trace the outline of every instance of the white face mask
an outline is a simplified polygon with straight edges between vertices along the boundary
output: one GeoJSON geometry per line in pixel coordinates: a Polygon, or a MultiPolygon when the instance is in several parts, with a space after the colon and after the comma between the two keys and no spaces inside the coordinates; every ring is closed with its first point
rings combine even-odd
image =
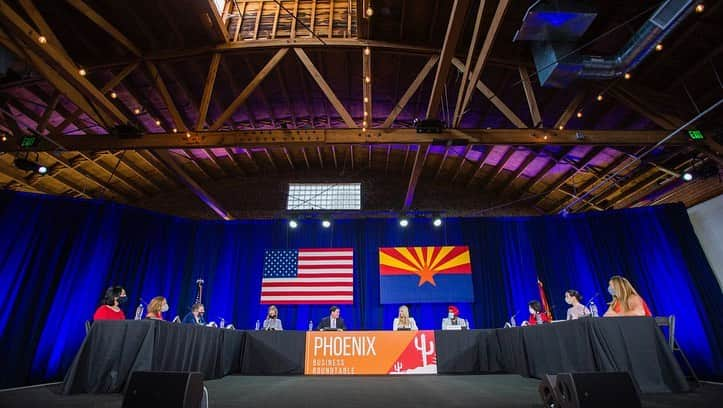
{"type": "Polygon", "coordinates": [[[534,309],[530,307],[529,309],[529,313],[532,314],[536,314],[535,310],[534,309]]]}
{"type": "Polygon", "coordinates": [[[169,308],[168,304],[164,304],[164,306],[163,304],[161,310],[162,312],[166,312],[170,309],[169,308]]]}
{"type": "Polygon", "coordinates": [[[455,318],[454,317],[454,313],[450,312],[448,314],[448,318],[451,319],[455,318]]]}

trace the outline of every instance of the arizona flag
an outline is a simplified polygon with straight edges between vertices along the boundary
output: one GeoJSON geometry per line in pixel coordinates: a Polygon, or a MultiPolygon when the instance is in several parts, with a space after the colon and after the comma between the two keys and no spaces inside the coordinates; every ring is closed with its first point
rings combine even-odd
{"type": "Polygon", "coordinates": [[[380,248],[379,252],[380,266],[380,300],[381,304],[398,303],[474,302],[474,298],[471,274],[471,267],[469,247],[465,246],[443,246],[439,247],[406,247],[380,248]]]}

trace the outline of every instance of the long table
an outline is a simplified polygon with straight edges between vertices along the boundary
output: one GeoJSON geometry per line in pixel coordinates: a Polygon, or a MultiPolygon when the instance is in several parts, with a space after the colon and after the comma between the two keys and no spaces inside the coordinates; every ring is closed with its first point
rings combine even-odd
{"type": "MultiPolygon", "coordinates": [[[[652,318],[590,318],[531,327],[460,331],[435,331],[438,374],[516,373],[523,376],[541,378],[544,374],[564,372],[629,371],[644,393],[688,391],[689,387],[676,360],[652,318]]],[[[133,370],[172,371],[201,371],[206,379],[218,378],[234,373],[245,375],[296,375],[304,373],[306,332],[292,331],[275,332],[230,330],[177,324],[159,321],[96,322],[80,349],[65,379],[63,390],[66,394],[84,392],[120,392],[133,370]]]]}

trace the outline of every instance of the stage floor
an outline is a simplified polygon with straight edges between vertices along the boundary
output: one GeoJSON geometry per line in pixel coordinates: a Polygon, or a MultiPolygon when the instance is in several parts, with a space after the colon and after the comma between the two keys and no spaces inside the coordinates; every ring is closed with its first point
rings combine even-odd
{"type": "MultiPolygon", "coordinates": [[[[288,376],[228,376],[224,378],[205,382],[209,392],[209,408],[252,407],[262,406],[266,408],[287,407],[316,407],[328,406],[332,400],[334,408],[379,407],[403,408],[408,407],[542,407],[537,391],[539,380],[510,375],[416,376],[324,377],[288,376]]],[[[77,407],[116,408],[122,405],[122,394],[84,394],[68,396],[59,394],[60,385],[52,385],[6,391],[0,391],[0,407],[6,408],[39,406],[46,407],[77,407]]],[[[723,398],[723,386],[705,383],[694,392],[685,394],[649,394],[643,396],[643,407],[655,408],[692,407],[710,408],[718,405],[723,398]]]]}

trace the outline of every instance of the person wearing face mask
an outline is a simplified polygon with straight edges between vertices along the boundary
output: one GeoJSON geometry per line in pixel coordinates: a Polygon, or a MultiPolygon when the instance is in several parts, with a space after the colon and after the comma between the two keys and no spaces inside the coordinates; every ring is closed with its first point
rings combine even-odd
{"type": "Polygon", "coordinates": [[[398,315],[393,321],[393,331],[404,330],[410,330],[414,331],[418,330],[414,317],[410,317],[408,307],[405,305],[399,306],[398,315]]]}
{"type": "Polygon", "coordinates": [[[149,302],[147,310],[146,319],[157,320],[163,320],[162,313],[169,310],[168,304],[166,298],[162,296],[155,297],[149,302]]]}
{"type": "Polygon", "coordinates": [[[469,327],[467,321],[459,316],[459,309],[453,305],[448,306],[448,316],[445,318],[443,318],[442,325],[442,330],[447,330],[460,328],[463,329],[468,329],[469,327]]]}
{"type": "Polygon", "coordinates": [[[583,317],[592,315],[589,309],[581,303],[582,299],[582,295],[577,291],[572,289],[565,292],[565,302],[572,307],[567,310],[567,320],[574,320],[583,317]]]}
{"type": "Polygon", "coordinates": [[[96,310],[93,316],[93,321],[102,320],[125,320],[125,314],[119,307],[127,302],[127,295],[125,289],[121,286],[113,286],[106,289],[105,293],[100,305],[96,310]]]}
{"type": "Polygon", "coordinates": [[[613,276],[609,282],[608,291],[612,297],[612,301],[609,303],[609,307],[603,317],[646,316],[653,316],[646,303],[643,299],[637,292],[626,278],[619,276],[613,276]]]}
{"type": "Polygon", "coordinates": [[[263,330],[272,331],[283,331],[282,321],[278,317],[278,308],[274,305],[270,305],[268,309],[267,316],[263,323],[263,330]]]}
{"type": "Polygon", "coordinates": [[[205,316],[204,318],[205,313],[205,309],[204,305],[200,303],[195,303],[191,308],[191,312],[184,317],[182,322],[188,324],[202,325],[206,325],[205,316]]]}
{"type": "Polygon", "coordinates": [[[543,312],[541,303],[537,300],[533,300],[528,303],[528,308],[530,315],[529,319],[522,324],[523,326],[530,325],[536,325],[540,323],[550,323],[551,320],[547,313],[543,312]]]}

